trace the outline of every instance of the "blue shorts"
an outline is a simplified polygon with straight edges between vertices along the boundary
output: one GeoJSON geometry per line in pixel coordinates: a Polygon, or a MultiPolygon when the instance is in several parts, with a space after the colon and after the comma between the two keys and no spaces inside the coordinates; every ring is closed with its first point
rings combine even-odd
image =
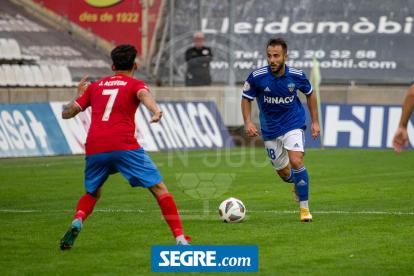
{"type": "Polygon", "coordinates": [[[119,172],[127,179],[132,187],[140,186],[144,188],[148,188],[159,183],[163,180],[156,166],[142,147],[136,150],[124,150],[100,153],[86,156],[85,179],[85,187],[88,192],[91,193],[95,192],[99,187],[101,187],[110,175],[119,172]]]}

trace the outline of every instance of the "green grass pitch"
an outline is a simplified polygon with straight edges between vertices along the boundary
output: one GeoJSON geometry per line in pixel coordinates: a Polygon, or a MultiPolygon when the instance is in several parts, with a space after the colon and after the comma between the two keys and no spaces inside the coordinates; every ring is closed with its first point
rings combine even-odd
{"type": "MultiPolygon", "coordinates": [[[[314,219],[311,223],[300,223],[299,205],[293,199],[290,185],[280,180],[267,158],[264,148],[239,148],[232,150],[197,151],[150,154],[159,169],[170,192],[173,196],[180,212],[185,233],[192,236],[194,245],[259,245],[259,271],[257,275],[414,275],[414,151],[405,151],[400,156],[389,150],[349,150],[331,149],[321,150],[309,149],[304,160],[310,179],[310,209],[314,219]],[[241,199],[246,206],[248,218],[237,224],[224,224],[217,213],[220,202],[229,196],[241,199]],[[216,178],[219,191],[208,181],[217,175],[231,178],[216,178]],[[197,187],[193,183],[203,177],[197,187]],[[223,193],[214,199],[214,193],[223,193]],[[182,183],[176,180],[183,175],[182,183]]],[[[160,211],[156,201],[147,189],[132,188],[120,174],[112,175],[105,184],[94,212],[85,222],[84,227],[71,250],[62,252],[59,247],[60,238],[71,224],[78,200],[84,193],[83,182],[84,156],[64,156],[14,159],[0,159],[0,275],[152,275],[150,254],[152,245],[174,245],[175,241],[160,211]]],[[[175,273],[156,273],[156,275],[171,275],[175,273]]]]}

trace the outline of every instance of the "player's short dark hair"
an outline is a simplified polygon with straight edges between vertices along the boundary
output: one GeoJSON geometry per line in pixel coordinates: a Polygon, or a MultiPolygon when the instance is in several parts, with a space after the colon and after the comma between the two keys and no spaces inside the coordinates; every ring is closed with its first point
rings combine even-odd
{"type": "Polygon", "coordinates": [[[111,58],[116,70],[127,70],[129,71],[133,69],[135,60],[137,54],[137,50],[136,49],[133,45],[127,44],[121,44],[113,49],[111,52],[111,58]]]}
{"type": "Polygon", "coordinates": [[[272,38],[268,41],[266,49],[270,46],[275,47],[273,46],[279,45],[281,46],[285,54],[286,52],[287,54],[287,45],[286,41],[282,38],[272,38]]]}

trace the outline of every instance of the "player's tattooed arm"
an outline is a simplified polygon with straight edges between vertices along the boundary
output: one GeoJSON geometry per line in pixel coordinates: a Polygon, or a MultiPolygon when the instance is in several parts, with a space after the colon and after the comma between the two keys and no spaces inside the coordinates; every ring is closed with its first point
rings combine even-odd
{"type": "Polygon", "coordinates": [[[90,84],[90,82],[87,82],[88,76],[86,76],[78,83],[77,95],[76,99],[67,104],[62,112],[62,118],[65,119],[69,119],[75,117],[78,113],[82,111],[78,104],[74,102],[77,99],[81,96],[90,84]]]}
{"type": "Polygon", "coordinates": [[[62,118],[65,119],[69,119],[74,117],[81,111],[82,111],[80,107],[74,102],[76,101],[72,101],[65,106],[63,111],[62,112],[62,118]]]}

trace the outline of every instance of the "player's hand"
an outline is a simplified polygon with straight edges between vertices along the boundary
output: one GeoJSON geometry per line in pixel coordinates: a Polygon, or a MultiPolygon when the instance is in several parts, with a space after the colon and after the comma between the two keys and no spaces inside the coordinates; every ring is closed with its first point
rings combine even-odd
{"type": "Polygon", "coordinates": [[[320,128],[318,123],[312,123],[311,126],[311,130],[313,138],[314,141],[320,132],[320,128]]]}
{"type": "Polygon", "coordinates": [[[249,137],[252,137],[259,136],[259,133],[258,135],[257,130],[255,126],[252,122],[246,124],[246,132],[249,137]]]}
{"type": "Polygon", "coordinates": [[[162,116],[162,111],[156,111],[154,115],[149,122],[150,123],[157,123],[159,120],[160,122],[160,120],[162,116]]]}
{"type": "Polygon", "coordinates": [[[399,127],[396,132],[393,139],[392,144],[396,153],[402,153],[403,146],[404,144],[407,149],[408,147],[408,136],[407,129],[402,127],[399,127]]]}
{"type": "Polygon", "coordinates": [[[83,93],[87,88],[90,84],[90,82],[87,82],[87,81],[89,77],[88,75],[86,76],[79,82],[78,87],[77,95],[80,96],[83,94],[83,93]]]}

